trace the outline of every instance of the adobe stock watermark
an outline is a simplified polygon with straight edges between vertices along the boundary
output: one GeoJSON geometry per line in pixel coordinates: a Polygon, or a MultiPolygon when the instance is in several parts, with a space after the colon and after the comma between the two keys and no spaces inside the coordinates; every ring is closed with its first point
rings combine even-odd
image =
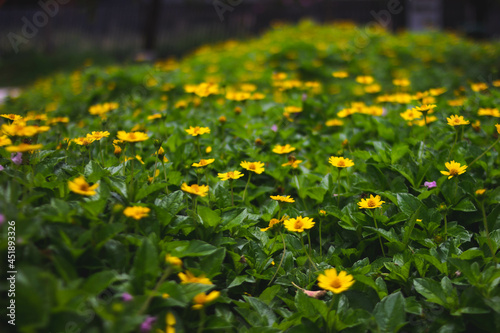
{"type": "Polygon", "coordinates": [[[215,10],[218,15],[221,22],[225,21],[224,20],[224,13],[227,11],[232,12],[235,8],[235,7],[239,5],[244,1],[242,0],[225,0],[226,2],[219,0],[213,0],[212,4],[215,10]]]}
{"type": "Polygon", "coordinates": [[[41,9],[33,14],[31,18],[24,16],[21,19],[23,24],[20,33],[8,32],[7,37],[16,55],[19,51],[19,45],[27,43],[36,36],[41,28],[45,27],[48,23],[50,18],[52,18],[58,14],[60,6],[68,3],[72,0],[47,0],[45,1],[41,0],[37,2],[41,9]]]}

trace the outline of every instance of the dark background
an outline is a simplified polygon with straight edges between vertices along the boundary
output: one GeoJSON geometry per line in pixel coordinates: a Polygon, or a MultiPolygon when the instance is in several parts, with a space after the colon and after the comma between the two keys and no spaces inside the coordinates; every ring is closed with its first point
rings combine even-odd
{"type": "MultiPolygon", "coordinates": [[[[140,57],[145,58],[179,56],[201,45],[231,38],[244,38],[256,35],[264,31],[275,21],[296,22],[307,17],[319,22],[330,22],[336,20],[349,20],[361,24],[373,23],[381,20],[379,14],[388,11],[390,5],[400,8],[397,14],[391,15],[386,28],[396,32],[410,27],[411,9],[426,2],[417,0],[226,0],[0,0],[0,85],[17,85],[25,80],[22,73],[30,71],[42,75],[57,69],[71,68],[90,57],[97,63],[107,63],[140,57]],[[57,3],[57,13],[51,16],[40,3],[57,3]],[[40,24],[32,26],[38,18],[40,24]]],[[[476,39],[490,39],[500,37],[500,0],[437,0],[441,9],[438,13],[439,22],[436,28],[457,31],[476,39]]]]}

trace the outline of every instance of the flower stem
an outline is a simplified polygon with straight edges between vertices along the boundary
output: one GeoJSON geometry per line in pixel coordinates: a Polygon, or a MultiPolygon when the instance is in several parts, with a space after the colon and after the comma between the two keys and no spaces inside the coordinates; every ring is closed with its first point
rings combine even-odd
{"type": "Polygon", "coordinates": [[[279,264],[277,269],[275,273],[268,284],[269,285],[270,285],[278,273],[281,266],[283,262],[286,252],[286,244],[284,238],[284,237],[281,231],[280,230],[280,235],[282,239],[283,245],[283,253],[279,264]]]}
{"type": "Polygon", "coordinates": [[[322,257],[322,220],[320,217],[319,228],[319,235],[320,251],[320,257],[322,257]]]}
{"type": "Polygon", "coordinates": [[[154,170],[153,174],[153,178],[151,184],[153,184],[155,180],[157,167],[158,157],[156,154],[155,161],[154,170]]]}
{"type": "Polygon", "coordinates": [[[500,135],[497,140],[489,147],[480,155],[474,159],[471,163],[468,164],[468,168],[469,167],[473,164],[483,156],[490,150],[499,142],[500,138],[500,135]]]}
{"type": "Polygon", "coordinates": [[[494,260],[496,264],[497,263],[498,265],[498,260],[494,249],[493,244],[490,237],[487,219],[484,207],[484,202],[485,201],[481,200],[481,204],[480,206],[482,213],[483,218],[483,222],[487,239],[487,242],[494,260]]]}
{"type": "Polygon", "coordinates": [[[340,210],[340,182],[341,168],[338,168],[337,186],[337,205],[340,210]]]}
{"type": "Polygon", "coordinates": [[[138,313],[139,315],[146,311],[153,297],[154,297],[160,286],[167,278],[171,273],[172,272],[172,268],[170,266],[165,269],[165,270],[163,274],[160,279],[155,286],[155,287],[146,300],[141,307],[138,313]]]}
{"type": "MultiPolygon", "coordinates": [[[[333,306],[335,302],[335,294],[333,294],[330,305],[328,309],[326,320],[327,332],[331,332],[332,327],[329,326],[329,320],[330,314],[332,311],[333,306]]],[[[336,316],[336,313],[335,314],[336,316]]]]}
{"type": "Polygon", "coordinates": [[[234,202],[233,187],[233,179],[230,179],[230,183],[231,195],[231,202],[232,206],[234,206],[234,202]]]}
{"type": "Polygon", "coordinates": [[[166,185],[166,192],[167,196],[169,194],[167,178],[167,174],[165,164],[165,162],[163,160],[161,161],[162,165],[164,174],[166,185]]]}
{"type": "Polygon", "coordinates": [[[447,235],[448,237],[447,232],[447,212],[445,212],[444,219],[445,229],[444,234],[445,232],[445,242],[447,239],[447,235]]]}
{"type": "MultiPolygon", "coordinates": [[[[383,256],[385,257],[385,252],[381,238],[380,234],[378,234],[379,241],[381,248],[383,256]]],[[[372,217],[374,221],[375,227],[377,229],[378,229],[377,220],[376,222],[375,214],[374,210],[372,213],[372,217]]]]}
{"type": "Polygon", "coordinates": [[[457,142],[458,138],[458,131],[455,126],[455,139],[453,144],[449,152],[449,154],[447,160],[449,160],[455,146],[457,142]]]}
{"type": "Polygon", "coordinates": [[[244,191],[243,196],[243,200],[241,201],[245,202],[246,193],[248,186],[249,185],[252,174],[253,173],[249,173],[249,177],[246,185],[244,191]]]}
{"type": "Polygon", "coordinates": [[[200,158],[200,160],[202,156],[200,146],[200,137],[198,136],[195,138],[197,139],[196,144],[197,142],[196,146],[197,144],[197,150],[200,158]]]}
{"type": "Polygon", "coordinates": [[[201,333],[203,332],[206,319],[206,315],[205,310],[203,307],[200,311],[200,323],[197,330],[197,333],[201,333]]]}
{"type": "Polygon", "coordinates": [[[310,234],[311,233],[307,232],[308,241],[309,245],[309,253],[308,255],[309,259],[311,262],[313,266],[316,270],[317,271],[318,269],[314,262],[312,260],[312,248],[311,243],[310,234]]]}

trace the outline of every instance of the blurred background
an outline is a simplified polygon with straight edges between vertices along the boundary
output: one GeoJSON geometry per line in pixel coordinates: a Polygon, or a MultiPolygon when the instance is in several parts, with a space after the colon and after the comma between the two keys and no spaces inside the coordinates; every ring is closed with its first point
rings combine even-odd
{"type": "Polygon", "coordinates": [[[103,64],[181,56],[204,44],[230,39],[248,38],[259,34],[277,22],[296,22],[307,17],[319,22],[350,21],[360,24],[377,24],[395,32],[406,30],[418,31],[428,29],[451,30],[478,40],[498,38],[500,34],[500,0],[86,0],[0,0],[0,87],[22,86],[54,71],[71,70],[83,64],[87,58],[98,64],[103,64]]]}

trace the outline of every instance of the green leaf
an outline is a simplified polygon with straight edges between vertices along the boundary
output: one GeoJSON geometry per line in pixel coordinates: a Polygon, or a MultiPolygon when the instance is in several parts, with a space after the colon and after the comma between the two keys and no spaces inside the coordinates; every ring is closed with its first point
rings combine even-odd
{"type": "Polygon", "coordinates": [[[103,177],[109,174],[109,171],[102,168],[98,163],[93,160],[92,160],[85,166],[84,170],[84,174],[86,181],[90,183],[94,183],[101,179],[103,177]]]}
{"type": "Polygon", "coordinates": [[[159,273],[159,267],[158,254],[156,248],[148,238],[144,238],[141,245],[137,251],[135,256],[133,265],[131,273],[132,279],[132,283],[136,289],[137,293],[142,293],[144,289],[147,279],[154,277],[159,273]]]}
{"type": "Polygon", "coordinates": [[[168,243],[168,250],[173,256],[182,257],[197,257],[206,256],[211,254],[218,250],[216,247],[205,242],[198,240],[193,240],[191,241],[176,241],[168,243]]]}
{"type": "Polygon", "coordinates": [[[387,296],[380,302],[376,305],[374,309],[373,314],[380,330],[383,332],[397,332],[406,324],[405,319],[405,312],[404,310],[405,300],[401,293],[402,292],[398,292],[387,296]]]}
{"type": "Polygon", "coordinates": [[[452,210],[458,211],[471,212],[475,211],[477,210],[473,203],[468,199],[463,199],[465,200],[462,200],[456,205],[452,207],[452,210]]]}
{"type": "Polygon", "coordinates": [[[255,282],[255,278],[252,276],[245,275],[241,275],[234,278],[229,284],[227,288],[229,289],[234,287],[239,286],[245,282],[253,283],[255,282]]]}
{"type": "Polygon", "coordinates": [[[221,273],[221,267],[225,257],[226,253],[226,248],[219,248],[209,255],[204,257],[200,262],[200,268],[206,273],[207,277],[211,278],[221,273]]]}
{"type": "Polygon", "coordinates": [[[308,196],[313,199],[318,203],[322,202],[327,191],[324,188],[320,187],[310,187],[305,190],[305,195],[308,196]]]}
{"type": "Polygon", "coordinates": [[[97,295],[104,290],[113,282],[116,280],[118,275],[116,271],[108,270],[106,271],[99,272],[90,276],[84,283],[81,287],[81,291],[82,290],[88,293],[93,296],[97,295]]]}
{"type": "Polygon", "coordinates": [[[151,194],[160,190],[164,190],[167,185],[164,183],[160,183],[156,182],[158,183],[150,184],[146,183],[138,192],[135,197],[135,201],[139,201],[151,194]]]}
{"type": "Polygon", "coordinates": [[[412,282],[417,292],[424,296],[428,302],[435,303],[446,307],[447,301],[447,296],[439,283],[428,278],[417,278],[412,282]]]}
{"type": "Polygon", "coordinates": [[[427,211],[427,207],[419,199],[412,195],[408,193],[398,193],[397,195],[397,199],[398,205],[402,212],[406,214],[409,217],[413,215],[417,210],[427,211]]]}
{"type": "Polygon", "coordinates": [[[266,321],[267,326],[273,326],[273,325],[277,320],[276,314],[273,311],[269,306],[262,301],[257,298],[247,296],[243,296],[244,298],[258,314],[258,315],[266,321]]]}
{"type": "Polygon", "coordinates": [[[259,299],[268,305],[271,303],[271,302],[281,290],[283,288],[282,287],[278,285],[274,285],[267,288],[263,291],[259,297],[259,299]]]}
{"type": "Polygon", "coordinates": [[[410,152],[408,145],[399,143],[397,143],[392,147],[391,154],[391,164],[394,164],[405,155],[410,152]]]}
{"type": "Polygon", "coordinates": [[[203,206],[199,206],[198,209],[198,213],[202,220],[204,225],[210,227],[215,227],[220,224],[221,220],[220,213],[220,211],[212,211],[209,207],[203,206]]]}

